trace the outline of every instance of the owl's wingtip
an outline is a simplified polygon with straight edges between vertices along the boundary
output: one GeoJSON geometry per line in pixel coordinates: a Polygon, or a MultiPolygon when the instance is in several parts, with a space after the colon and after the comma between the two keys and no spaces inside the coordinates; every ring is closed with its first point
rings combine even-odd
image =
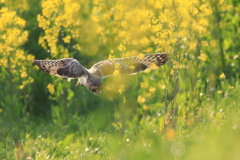
{"type": "Polygon", "coordinates": [[[160,54],[164,54],[166,56],[167,60],[167,61],[171,59],[173,54],[168,52],[163,52],[160,54]]]}
{"type": "Polygon", "coordinates": [[[40,62],[37,60],[32,60],[32,63],[38,66],[40,66],[40,62]]]}

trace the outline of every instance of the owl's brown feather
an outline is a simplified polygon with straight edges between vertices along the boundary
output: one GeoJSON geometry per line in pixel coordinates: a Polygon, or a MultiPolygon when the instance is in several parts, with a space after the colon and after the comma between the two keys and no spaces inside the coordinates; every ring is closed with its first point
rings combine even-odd
{"type": "Polygon", "coordinates": [[[118,70],[119,74],[134,74],[145,70],[154,66],[156,66],[158,67],[164,64],[168,61],[168,54],[166,53],[154,53],[152,54],[144,54],[139,56],[135,56],[126,58],[119,58],[111,60],[107,60],[101,61],[93,65],[91,69],[89,70],[91,74],[92,73],[97,74],[103,78],[113,75],[114,71],[118,70]]]}
{"type": "Polygon", "coordinates": [[[63,58],[65,59],[55,60],[33,60],[33,63],[39,67],[42,70],[47,73],[51,75],[62,77],[74,78],[78,78],[85,74],[86,73],[86,69],[75,59],[71,58],[63,58]]]}

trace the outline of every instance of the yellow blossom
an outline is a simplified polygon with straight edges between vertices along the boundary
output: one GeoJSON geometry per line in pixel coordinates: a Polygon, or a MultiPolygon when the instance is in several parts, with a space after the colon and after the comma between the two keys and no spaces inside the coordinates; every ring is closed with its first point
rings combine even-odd
{"type": "Polygon", "coordinates": [[[145,57],[146,56],[142,53],[140,53],[137,57],[138,59],[143,60],[145,57]]]}
{"type": "Polygon", "coordinates": [[[173,75],[174,75],[174,70],[172,68],[170,74],[173,75]]]}
{"type": "Polygon", "coordinates": [[[150,41],[149,40],[147,37],[143,37],[140,41],[141,44],[144,45],[148,45],[150,41]]]}
{"type": "Polygon", "coordinates": [[[220,90],[216,93],[220,94],[224,91],[220,90]]]}
{"type": "Polygon", "coordinates": [[[147,93],[146,92],[145,97],[148,98],[152,97],[152,93],[147,93]]]}
{"type": "Polygon", "coordinates": [[[221,79],[224,79],[225,78],[225,74],[223,72],[220,76],[221,79]]]}
{"type": "Polygon", "coordinates": [[[217,45],[217,41],[216,40],[212,40],[211,39],[210,44],[212,47],[216,47],[217,45]]]}
{"type": "Polygon", "coordinates": [[[125,89],[124,90],[124,85],[120,85],[120,88],[118,90],[121,95],[123,93],[125,89]]]}
{"type": "Polygon", "coordinates": [[[181,25],[183,28],[187,28],[189,24],[188,22],[184,21],[182,23],[181,21],[181,25]]]}
{"type": "Polygon", "coordinates": [[[118,45],[118,50],[121,51],[125,51],[126,49],[126,48],[121,42],[119,46],[118,45]]]}
{"type": "Polygon", "coordinates": [[[207,19],[205,18],[201,18],[199,22],[200,25],[207,26],[209,24],[207,19]]]}
{"type": "Polygon", "coordinates": [[[137,102],[141,104],[145,102],[147,100],[145,98],[140,95],[139,94],[137,101],[137,102]]]}
{"type": "Polygon", "coordinates": [[[21,74],[22,79],[23,78],[27,77],[27,72],[25,71],[24,70],[21,74]]]}
{"type": "Polygon", "coordinates": [[[159,86],[160,88],[165,89],[167,87],[163,84],[159,84],[159,86]]]}
{"type": "Polygon", "coordinates": [[[147,68],[148,69],[144,70],[144,73],[150,73],[151,71],[151,69],[147,68]]]}
{"type": "Polygon", "coordinates": [[[119,75],[120,73],[121,72],[117,69],[115,69],[113,73],[113,75],[119,75]]]}
{"type": "Polygon", "coordinates": [[[152,63],[149,68],[154,69],[158,69],[158,66],[156,64],[152,63]]]}
{"type": "Polygon", "coordinates": [[[29,76],[26,69],[32,65],[28,60],[34,56],[30,54],[28,54],[27,55],[25,51],[21,49],[21,45],[22,45],[27,41],[28,37],[28,32],[24,30],[25,25],[26,21],[17,15],[16,12],[6,7],[2,7],[0,10],[0,20],[1,18],[0,29],[1,34],[0,41],[0,51],[2,54],[2,56],[0,56],[0,66],[7,68],[11,73],[10,73],[14,78],[10,79],[14,82],[21,84],[19,87],[20,90],[24,89],[25,86],[33,82],[33,78],[29,76]]]}
{"type": "Polygon", "coordinates": [[[110,54],[109,55],[108,59],[111,59],[109,60],[114,59],[116,58],[114,55],[110,54]]]}
{"type": "Polygon", "coordinates": [[[114,65],[115,69],[119,69],[121,65],[119,64],[121,63],[117,63],[114,65]]]}
{"type": "Polygon", "coordinates": [[[228,87],[229,89],[233,89],[234,87],[230,85],[228,87]]]}
{"type": "Polygon", "coordinates": [[[66,43],[70,43],[71,37],[72,36],[67,36],[63,38],[63,41],[66,43]]]}
{"type": "Polygon", "coordinates": [[[141,82],[140,84],[141,88],[147,88],[148,86],[149,85],[145,82],[141,82]]]}
{"type": "Polygon", "coordinates": [[[24,85],[20,85],[19,89],[21,89],[21,91],[24,87],[24,85]]]}
{"type": "Polygon", "coordinates": [[[143,105],[143,110],[148,110],[149,108],[147,105],[143,105]]]}
{"type": "Polygon", "coordinates": [[[194,42],[190,42],[189,46],[189,50],[195,50],[197,45],[198,44],[194,42]]]}
{"type": "Polygon", "coordinates": [[[153,51],[153,48],[150,47],[145,50],[144,51],[144,52],[149,53],[153,51]]]}
{"type": "Polygon", "coordinates": [[[1,59],[0,60],[0,66],[2,66],[6,68],[7,66],[8,68],[8,62],[7,58],[3,58],[1,59]]]}
{"type": "Polygon", "coordinates": [[[155,92],[156,90],[156,88],[154,87],[150,87],[149,90],[151,93],[155,92]]]}
{"type": "Polygon", "coordinates": [[[48,84],[47,88],[50,93],[53,94],[55,93],[55,89],[53,84],[48,84]]]}
{"type": "Polygon", "coordinates": [[[207,59],[207,55],[205,53],[201,53],[199,57],[198,58],[203,61],[206,61],[207,59]]]}
{"type": "Polygon", "coordinates": [[[202,45],[204,46],[208,46],[208,42],[206,41],[202,41],[202,45]]]}
{"type": "Polygon", "coordinates": [[[33,55],[29,54],[28,56],[27,54],[27,60],[30,61],[34,59],[35,57],[33,55]]]}
{"type": "Polygon", "coordinates": [[[125,37],[127,33],[125,32],[127,31],[119,31],[119,36],[121,37],[125,37]]]}
{"type": "Polygon", "coordinates": [[[73,48],[80,51],[81,50],[81,46],[78,44],[77,44],[73,46],[73,48]]]}

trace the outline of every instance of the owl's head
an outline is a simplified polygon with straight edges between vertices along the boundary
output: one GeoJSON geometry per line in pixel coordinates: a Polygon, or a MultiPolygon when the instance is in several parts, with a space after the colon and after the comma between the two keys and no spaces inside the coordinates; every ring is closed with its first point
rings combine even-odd
{"type": "Polygon", "coordinates": [[[98,96],[102,92],[103,84],[102,80],[103,79],[94,77],[89,77],[87,80],[87,86],[86,86],[89,91],[93,94],[98,96]]]}

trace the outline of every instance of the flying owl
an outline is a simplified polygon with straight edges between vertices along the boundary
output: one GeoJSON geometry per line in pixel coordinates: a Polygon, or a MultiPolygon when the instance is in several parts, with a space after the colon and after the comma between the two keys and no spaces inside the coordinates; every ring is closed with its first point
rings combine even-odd
{"type": "Polygon", "coordinates": [[[126,58],[120,58],[108,60],[101,61],[95,64],[89,69],[84,68],[76,59],[72,58],[67,58],[56,60],[33,60],[33,63],[39,67],[43,71],[51,75],[73,79],[78,79],[77,83],[75,87],[84,85],[92,94],[96,95],[100,95],[101,91],[102,91],[103,85],[102,79],[117,74],[127,74],[132,75],[145,70],[153,68],[158,67],[165,64],[168,60],[168,55],[170,54],[164,53],[153,53],[151,54],[143,54],[138,56],[134,56],[126,58]]]}

